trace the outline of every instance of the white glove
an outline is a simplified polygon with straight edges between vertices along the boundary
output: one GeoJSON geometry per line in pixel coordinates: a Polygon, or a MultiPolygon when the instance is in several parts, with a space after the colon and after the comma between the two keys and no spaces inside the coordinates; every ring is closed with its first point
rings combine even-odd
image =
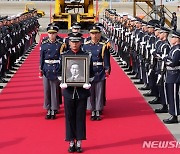
{"type": "Polygon", "coordinates": [[[86,89],[90,89],[91,85],[90,83],[85,83],[84,85],[83,83],[83,88],[86,89]]]}
{"type": "Polygon", "coordinates": [[[58,80],[61,81],[62,79],[62,77],[60,76],[58,76],[58,80]]]}
{"type": "Polygon", "coordinates": [[[61,83],[60,86],[63,90],[64,89],[68,87],[66,83],[61,83]]]}

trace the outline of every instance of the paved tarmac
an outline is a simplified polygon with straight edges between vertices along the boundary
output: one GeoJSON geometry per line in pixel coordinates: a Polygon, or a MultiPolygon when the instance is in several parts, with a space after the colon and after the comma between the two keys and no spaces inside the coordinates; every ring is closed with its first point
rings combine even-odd
{"type": "MultiPolygon", "coordinates": [[[[25,6],[26,2],[12,2],[0,1],[0,15],[3,16],[8,15],[10,16],[15,15],[24,11],[25,6]]],[[[50,14],[53,14],[54,10],[54,1],[52,2],[48,2],[44,1],[42,2],[35,2],[35,4],[36,8],[41,10],[45,11],[46,15],[42,18],[39,19],[40,25],[41,25],[40,30],[40,34],[45,31],[45,30],[47,26],[50,22],[50,14]]],[[[112,8],[118,9],[117,10],[117,12],[127,12],[131,14],[133,13],[133,4],[131,3],[124,3],[126,2],[118,3],[117,2],[112,4],[112,8]]],[[[169,130],[179,142],[180,140],[180,122],[179,124],[175,124],[167,125],[166,126],[169,130]]],[[[170,5],[172,6],[168,6],[168,9],[173,12],[175,11],[176,12],[178,13],[178,26],[180,29],[180,17],[179,12],[177,12],[177,6],[175,5],[170,5]]],[[[167,114],[157,114],[157,115],[161,120],[169,117],[169,115],[167,114]]],[[[146,6],[145,3],[140,3],[140,6],[146,10],[148,10],[147,4],[146,6]]],[[[153,109],[157,108],[161,105],[150,105],[152,108],[153,109]]],[[[141,14],[143,13],[139,8],[137,10],[137,14],[141,14]]],[[[154,98],[152,97],[146,97],[144,98],[148,101],[154,98]]],[[[141,95],[142,94],[146,91],[140,91],[141,95]]],[[[99,3],[99,8],[101,8],[101,3],[99,3]]],[[[135,85],[137,88],[141,86],[139,85],[135,85]]],[[[100,12],[100,17],[102,16],[102,12],[100,12]]],[[[37,40],[39,40],[39,34],[37,37],[37,40]]],[[[5,86],[7,84],[0,84],[5,86]]],[[[99,9],[101,10],[105,9],[104,7],[103,9],[99,9]]],[[[9,80],[11,79],[6,79],[9,80]]],[[[134,81],[133,79],[132,81],[134,81]]],[[[1,93],[1,89],[0,91],[1,93]]]]}

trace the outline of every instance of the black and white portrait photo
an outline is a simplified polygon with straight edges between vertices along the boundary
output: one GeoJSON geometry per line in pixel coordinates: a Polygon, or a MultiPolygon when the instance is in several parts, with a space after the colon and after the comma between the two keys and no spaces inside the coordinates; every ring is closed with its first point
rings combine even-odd
{"type": "Polygon", "coordinates": [[[63,83],[67,83],[70,86],[81,86],[85,83],[88,83],[89,81],[89,68],[88,70],[89,62],[89,57],[87,56],[69,56],[65,55],[67,56],[63,56],[63,63],[62,68],[63,72],[62,73],[62,77],[63,83]]]}
{"type": "Polygon", "coordinates": [[[70,64],[71,62],[70,67],[66,67],[70,69],[66,71],[69,71],[66,73],[67,77],[66,78],[66,82],[85,82],[84,70],[82,66],[84,65],[83,62],[84,64],[83,60],[81,60],[77,62],[72,61],[74,62],[69,61],[70,64]]]}

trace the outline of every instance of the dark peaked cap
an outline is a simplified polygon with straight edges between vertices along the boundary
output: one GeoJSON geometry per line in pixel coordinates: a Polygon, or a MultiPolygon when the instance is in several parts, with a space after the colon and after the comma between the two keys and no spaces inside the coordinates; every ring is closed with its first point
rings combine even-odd
{"type": "Polygon", "coordinates": [[[101,32],[101,28],[98,26],[94,25],[89,28],[90,33],[100,33],[101,32]]]}
{"type": "Polygon", "coordinates": [[[69,33],[68,36],[70,41],[73,42],[77,42],[81,41],[82,37],[82,34],[77,32],[71,32],[73,33],[69,33]]]}
{"type": "Polygon", "coordinates": [[[59,27],[54,23],[50,23],[47,28],[47,32],[50,33],[54,33],[52,32],[57,33],[59,31],[59,27]]]}
{"type": "Polygon", "coordinates": [[[81,29],[81,24],[78,22],[76,22],[72,24],[72,28],[77,29],[81,29]]]}
{"type": "Polygon", "coordinates": [[[169,33],[170,31],[171,30],[165,27],[161,27],[160,29],[160,33],[169,33]]]}

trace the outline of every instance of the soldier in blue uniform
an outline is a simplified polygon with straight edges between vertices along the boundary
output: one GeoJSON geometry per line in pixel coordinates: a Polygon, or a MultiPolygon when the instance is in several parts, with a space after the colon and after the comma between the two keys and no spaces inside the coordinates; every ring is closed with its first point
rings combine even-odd
{"type": "MultiPolygon", "coordinates": [[[[108,54],[110,55],[110,51],[111,51],[113,50],[109,39],[106,37],[101,34],[103,33],[98,33],[97,36],[99,40],[99,42],[101,42],[107,44],[107,50],[108,54]]],[[[105,106],[106,104],[106,78],[104,81],[104,99],[103,103],[104,101],[103,106],[105,106]]],[[[95,23],[94,25],[100,28],[102,32],[102,29],[104,29],[103,25],[100,23],[95,23]]],[[[89,100],[88,102],[87,109],[91,110],[91,105],[89,100]]],[[[86,41],[90,41],[91,39],[90,35],[89,38],[88,36],[85,40],[86,43],[86,41]]],[[[108,74],[110,75],[111,69],[111,68],[110,66],[108,74]]],[[[100,110],[100,114],[102,114],[103,108],[102,106],[102,109],[100,110]]],[[[109,55],[109,58],[111,57],[109,55]]],[[[110,62],[110,58],[109,60],[110,62]]]]}
{"type": "Polygon", "coordinates": [[[170,41],[170,42],[172,46],[167,58],[165,58],[166,62],[166,78],[167,94],[167,98],[169,106],[169,113],[171,116],[170,118],[166,119],[163,120],[164,123],[169,124],[174,123],[178,123],[178,115],[180,114],[179,101],[179,94],[180,76],[180,31],[173,31],[171,40],[170,41]]]}
{"type": "MultiPolygon", "coordinates": [[[[81,31],[81,24],[78,22],[74,22],[76,23],[73,23],[71,28],[72,32],[76,32],[80,33],[81,31]]],[[[63,41],[66,45],[66,50],[69,50],[69,37],[67,37],[63,39],[63,41]]],[[[81,41],[83,43],[84,43],[84,39],[82,36],[81,41]]]]}
{"type": "Polygon", "coordinates": [[[166,92],[165,75],[164,70],[165,72],[165,67],[163,59],[165,56],[169,54],[170,50],[170,44],[168,40],[168,37],[170,30],[164,27],[161,27],[160,33],[160,37],[159,37],[162,42],[161,43],[157,49],[157,51],[155,57],[157,60],[156,71],[158,75],[156,84],[157,82],[160,97],[160,101],[162,105],[162,107],[158,109],[155,109],[155,112],[158,113],[167,113],[168,111],[168,105],[166,92]]]}
{"type": "Polygon", "coordinates": [[[55,113],[59,108],[60,99],[59,95],[60,93],[58,76],[60,76],[60,66],[61,52],[63,52],[65,45],[65,44],[58,39],[57,34],[58,30],[59,30],[57,26],[52,24],[47,27],[48,37],[47,37],[42,40],[40,52],[40,71],[41,71],[43,75],[44,95],[44,107],[47,111],[47,113],[45,117],[47,119],[54,119],[56,118],[56,114],[55,113]]]}
{"type": "MultiPolygon", "coordinates": [[[[68,150],[69,153],[75,152],[75,151],[79,153],[82,152],[81,144],[82,140],[86,140],[86,115],[87,99],[90,95],[90,90],[88,89],[92,86],[91,85],[90,83],[86,83],[81,87],[73,86],[69,86],[65,83],[61,83],[60,86],[63,90],[64,101],[65,111],[66,134],[66,138],[65,140],[70,142],[70,144],[68,150]]],[[[80,33],[75,33],[75,32],[69,34],[69,42],[70,48],[63,53],[63,55],[77,56],[86,55],[90,57],[88,52],[86,50],[82,50],[81,45],[82,34],[80,33]]],[[[93,77],[92,62],[90,64],[90,77],[93,77]]]]}
{"type": "Polygon", "coordinates": [[[94,25],[90,28],[90,34],[91,40],[86,42],[83,46],[83,49],[88,51],[92,54],[93,68],[93,69],[95,76],[94,80],[92,84],[91,91],[90,101],[92,109],[91,121],[92,120],[101,120],[100,113],[101,109],[102,110],[104,102],[104,81],[107,75],[108,77],[110,70],[110,60],[109,56],[110,56],[107,45],[106,43],[100,42],[99,32],[100,34],[101,32],[101,31],[99,27],[94,25]]]}

